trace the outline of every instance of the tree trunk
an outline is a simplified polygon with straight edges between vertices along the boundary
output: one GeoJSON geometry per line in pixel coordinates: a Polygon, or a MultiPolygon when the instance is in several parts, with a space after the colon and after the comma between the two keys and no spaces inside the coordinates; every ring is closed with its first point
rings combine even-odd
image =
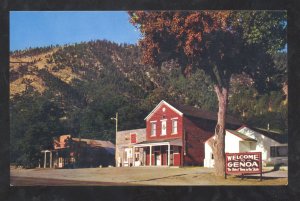
{"type": "Polygon", "coordinates": [[[224,87],[216,86],[214,86],[216,94],[217,94],[219,108],[218,109],[218,117],[217,124],[215,130],[215,139],[214,139],[212,148],[214,156],[215,168],[215,175],[218,176],[224,176],[225,172],[225,130],[226,114],[228,99],[228,88],[224,87]]]}

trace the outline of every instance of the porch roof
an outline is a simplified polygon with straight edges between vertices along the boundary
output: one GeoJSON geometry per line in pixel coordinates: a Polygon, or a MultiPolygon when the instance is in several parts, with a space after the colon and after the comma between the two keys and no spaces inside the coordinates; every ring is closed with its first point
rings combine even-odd
{"type": "Polygon", "coordinates": [[[154,140],[150,140],[141,142],[133,145],[134,147],[138,147],[153,146],[167,145],[171,145],[182,146],[182,139],[178,138],[176,139],[168,139],[154,140]]]}

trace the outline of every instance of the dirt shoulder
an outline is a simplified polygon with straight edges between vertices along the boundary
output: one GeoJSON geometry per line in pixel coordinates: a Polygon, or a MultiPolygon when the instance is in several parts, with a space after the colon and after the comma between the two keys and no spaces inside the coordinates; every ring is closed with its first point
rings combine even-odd
{"type": "Polygon", "coordinates": [[[249,176],[242,180],[240,177],[230,176],[226,179],[214,176],[213,169],[200,167],[171,168],[167,167],[128,167],[118,168],[113,167],[109,168],[96,168],[74,169],[45,169],[41,168],[33,169],[19,169],[11,168],[11,184],[15,186],[30,185],[46,185],[50,186],[55,185],[67,186],[80,185],[101,185],[110,186],[119,185],[123,186],[130,185],[150,185],[181,186],[212,185],[287,185],[288,181],[287,176],[287,171],[279,171],[266,173],[263,181],[259,181],[259,176],[249,176]],[[271,173],[274,176],[267,176],[271,173]]]}

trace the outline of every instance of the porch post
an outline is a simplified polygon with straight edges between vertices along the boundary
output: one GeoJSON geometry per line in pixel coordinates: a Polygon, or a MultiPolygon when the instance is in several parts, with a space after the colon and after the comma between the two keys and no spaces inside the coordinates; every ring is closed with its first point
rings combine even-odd
{"type": "Polygon", "coordinates": [[[150,164],[149,162],[150,166],[152,166],[152,145],[150,145],[150,158],[149,156],[150,160],[150,164]]]}
{"type": "Polygon", "coordinates": [[[143,166],[146,166],[146,158],[147,156],[146,157],[147,153],[146,151],[143,146],[143,166]]]}
{"type": "Polygon", "coordinates": [[[125,148],[122,148],[122,167],[124,167],[124,163],[125,155],[125,148]]]}
{"type": "Polygon", "coordinates": [[[52,151],[50,151],[50,168],[52,168],[52,151]]]}
{"type": "Polygon", "coordinates": [[[132,150],[132,156],[133,162],[132,166],[135,166],[135,147],[133,145],[132,150]]]}
{"type": "Polygon", "coordinates": [[[168,166],[170,166],[170,142],[168,145],[168,166]]]}
{"type": "Polygon", "coordinates": [[[44,153],[44,168],[46,168],[46,150],[44,153]]]}

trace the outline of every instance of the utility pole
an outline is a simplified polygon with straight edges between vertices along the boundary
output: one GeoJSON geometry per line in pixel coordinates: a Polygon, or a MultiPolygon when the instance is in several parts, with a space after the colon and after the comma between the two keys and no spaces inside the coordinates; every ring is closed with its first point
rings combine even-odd
{"type": "Polygon", "coordinates": [[[111,120],[115,120],[115,161],[116,165],[115,163],[116,167],[118,165],[117,162],[118,162],[117,159],[117,150],[116,143],[117,145],[116,140],[117,140],[116,137],[117,139],[118,124],[118,112],[116,112],[116,116],[111,118],[111,120]]]}
{"type": "Polygon", "coordinates": [[[115,125],[115,131],[117,135],[118,127],[118,111],[116,114],[116,117],[112,117],[111,120],[115,120],[116,124],[115,125]]]}

